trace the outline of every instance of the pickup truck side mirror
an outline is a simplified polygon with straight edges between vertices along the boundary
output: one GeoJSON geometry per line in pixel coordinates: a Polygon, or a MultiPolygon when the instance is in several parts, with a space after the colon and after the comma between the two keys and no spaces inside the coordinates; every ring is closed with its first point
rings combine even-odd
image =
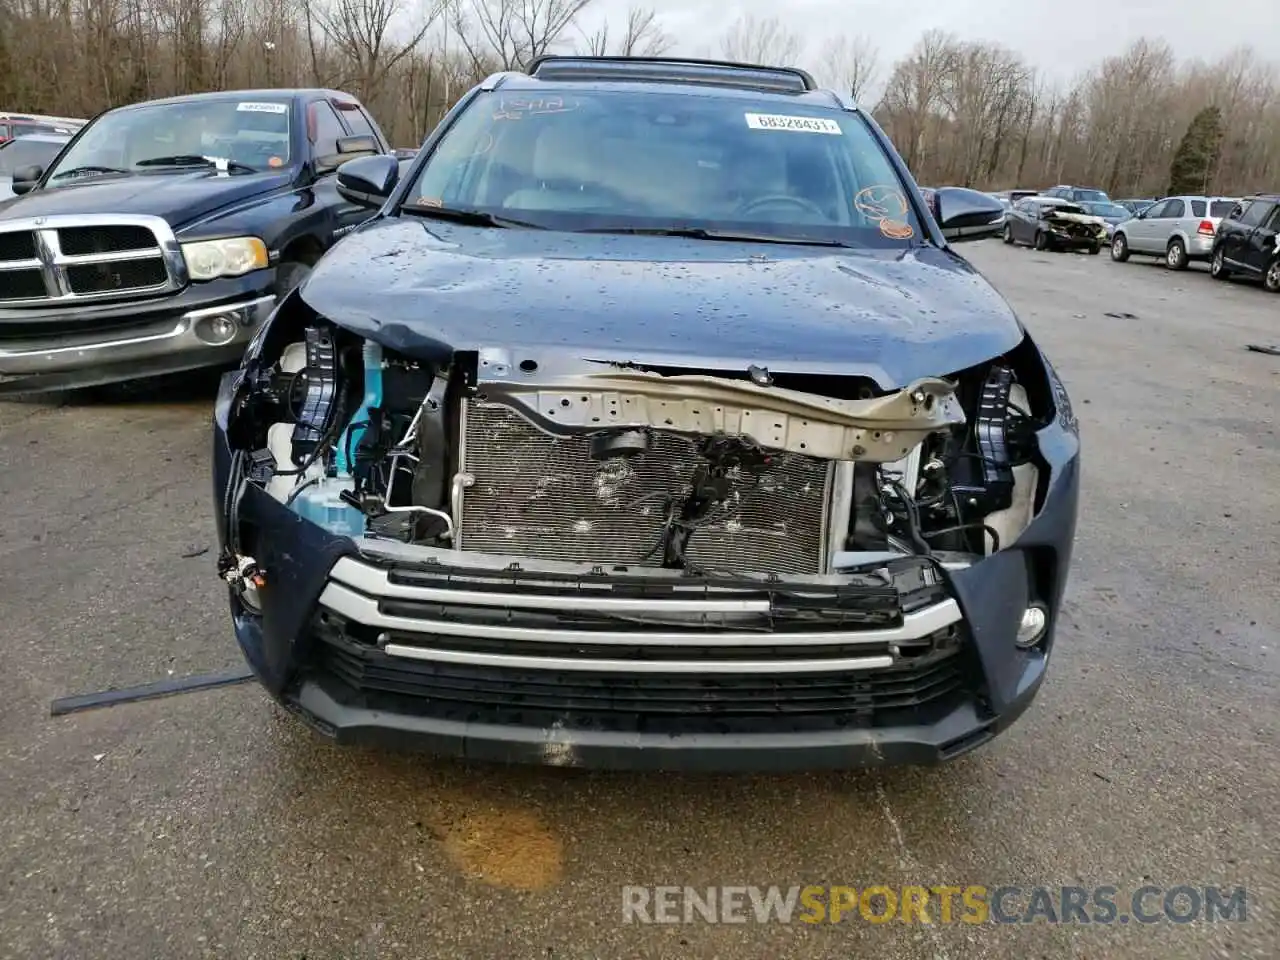
{"type": "Polygon", "coordinates": [[[22,195],[31,191],[43,175],[44,169],[39,165],[29,165],[14,170],[11,187],[12,192],[16,195],[22,195]]]}
{"type": "Polygon", "coordinates": [[[353,136],[338,138],[336,143],[338,153],[316,157],[316,167],[317,173],[327,173],[335,170],[344,163],[355,158],[380,154],[380,149],[374,138],[368,135],[357,135],[353,136]]]}
{"type": "Polygon", "coordinates": [[[934,190],[932,205],[934,214],[948,242],[966,242],[995,236],[1001,231],[1005,217],[1005,208],[997,199],[977,190],[957,187],[942,187],[934,190]]]}
{"type": "Polygon", "coordinates": [[[380,208],[399,181],[401,162],[394,155],[364,156],[345,161],[337,169],[337,191],[346,200],[370,208],[380,208]]]}

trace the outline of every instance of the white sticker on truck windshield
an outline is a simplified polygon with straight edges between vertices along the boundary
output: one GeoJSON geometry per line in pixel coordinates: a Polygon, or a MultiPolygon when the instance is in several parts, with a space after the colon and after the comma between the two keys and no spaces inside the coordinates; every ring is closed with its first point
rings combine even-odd
{"type": "Polygon", "coordinates": [[[783,115],[772,115],[753,113],[745,113],[748,127],[753,129],[786,131],[842,135],[842,131],[838,123],[831,119],[783,115]]]}
{"type": "Polygon", "coordinates": [[[237,105],[237,110],[243,112],[256,112],[278,114],[284,114],[289,110],[286,104],[266,102],[242,102],[237,105]]]}

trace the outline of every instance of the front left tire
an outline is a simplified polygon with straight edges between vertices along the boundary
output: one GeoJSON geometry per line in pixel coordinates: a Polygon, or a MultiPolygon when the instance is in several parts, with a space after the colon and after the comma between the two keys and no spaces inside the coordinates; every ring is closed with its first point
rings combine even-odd
{"type": "Polygon", "coordinates": [[[1210,267],[1210,274],[1214,279],[1226,281],[1229,277],[1230,273],[1225,264],[1225,258],[1220,246],[1212,255],[1210,267]]]}
{"type": "Polygon", "coordinates": [[[1276,257],[1270,264],[1264,276],[1264,286],[1267,291],[1274,293],[1280,293],[1280,257],[1276,257]]]}

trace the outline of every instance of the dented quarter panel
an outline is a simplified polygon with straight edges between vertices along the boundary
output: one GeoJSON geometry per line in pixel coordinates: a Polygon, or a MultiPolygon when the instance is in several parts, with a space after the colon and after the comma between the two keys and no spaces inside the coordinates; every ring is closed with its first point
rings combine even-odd
{"type": "Polygon", "coordinates": [[[446,360],[454,352],[499,343],[516,353],[553,347],[577,356],[654,365],[740,372],[755,363],[775,372],[868,376],[886,390],[983,362],[1015,347],[1024,333],[1011,308],[968,262],[950,250],[921,246],[897,250],[828,248],[765,243],[709,242],[699,239],[566,233],[546,230],[477,228],[402,215],[373,220],[351,234],[320,262],[299,293],[310,306],[330,320],[393,349],[429,360],[446,360]]]}

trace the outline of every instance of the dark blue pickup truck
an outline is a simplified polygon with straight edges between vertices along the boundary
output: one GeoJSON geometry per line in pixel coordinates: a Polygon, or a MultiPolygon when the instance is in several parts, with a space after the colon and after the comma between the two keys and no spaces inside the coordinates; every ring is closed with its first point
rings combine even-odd
{"type": "Polygon", "coordinates": [[[48,166],[15,170],[12,199],[0,204],[0,396],[81,387],[234,362],[280,298],[297,285],[334,241],[369,217],[370,211],[338,195],[334,173],[342,162],[360,156],[395,154],[376,122],[356,98],[338,91],[318,89],[268,89],[200,94],[153,101],[108,110],[84,126],[48,166]]]}

